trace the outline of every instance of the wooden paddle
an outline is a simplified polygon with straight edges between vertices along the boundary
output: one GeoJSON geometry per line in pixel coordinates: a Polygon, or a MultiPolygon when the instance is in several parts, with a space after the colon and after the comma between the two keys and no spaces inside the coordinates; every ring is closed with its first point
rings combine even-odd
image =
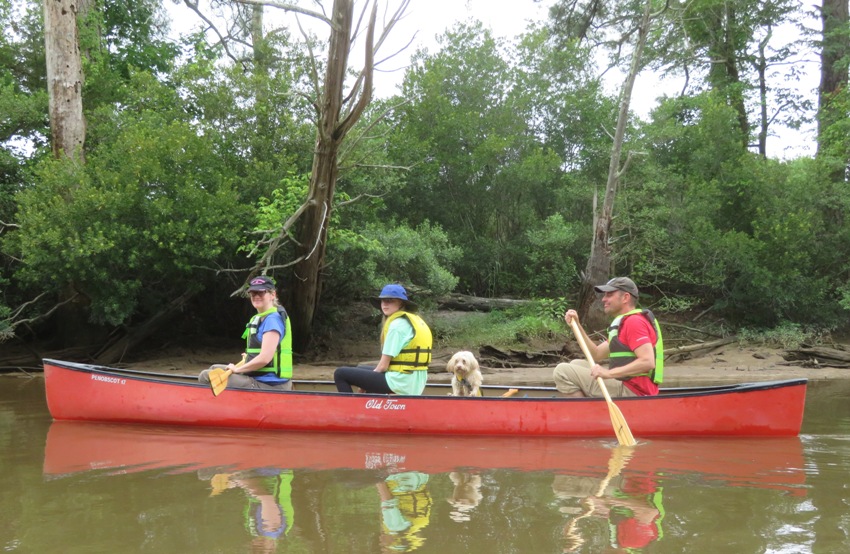
{"type": "MultiPolygon", "coordinates": [[[[597,376],[597,380],[607,403],[612,424],[619,443],[624,446],[635,446],[636,442],[632,434],[624,417],[618,407],[613,403],[603,379],[597,376]]],[[[570,324],[578,342],[588,362],[592,368],[595,364],[582,335],[581,331],[575,319],[571,319],[570,324]]]]}
{"type": "MultiPolygon", "coordinates": [[[[229,377],[234,371],[230,369],[224,370],[220,368],[212,369],[209,374],[210,386],[215,397],[219,395],[226,389],[229,377]]],[[[236,364],[237,368],[245,363],[246,356],[243,354],[241,361],[236,364]]]]}

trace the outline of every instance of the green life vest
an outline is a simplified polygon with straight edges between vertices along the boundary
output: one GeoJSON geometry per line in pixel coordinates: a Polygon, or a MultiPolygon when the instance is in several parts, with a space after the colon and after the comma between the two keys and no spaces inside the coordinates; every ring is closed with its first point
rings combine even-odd
{"type": "Polygon", "coordinates": [[[273,373],[281,379],[291,379],[293,371],[292,348],[292,337],[290,320],[283,306],[277,306],[271,309],[253,316],[249,322],[243,335],[246,340],[246,362],[257,356],[261,351],[262,343],[257,337],[258,328],[264,319],[271,314],[278,312],[283,320],[285,325],[283,338],[279,343],[272,359],[267,366],[251,372],[247,374],[255,376],[267,373],[273,373]]]}
{"type": "Polygon", "coordinates": [[[662,334],[657,320],[650,310],[636,309],[615,318],[609,327],[608,333],[610,368],[615,368],[625,366],[636,358],[636,354],[618,339],[619,329],[626,317],[639,314],[645,317],[653,326],[656,332],[657,340],[654,346],[655,360],[655,367],[653,371],[618,379],[627,380],[638,375],[650,377],[654,383],[659,384],[663,379],[664,358],[662,334]]]}

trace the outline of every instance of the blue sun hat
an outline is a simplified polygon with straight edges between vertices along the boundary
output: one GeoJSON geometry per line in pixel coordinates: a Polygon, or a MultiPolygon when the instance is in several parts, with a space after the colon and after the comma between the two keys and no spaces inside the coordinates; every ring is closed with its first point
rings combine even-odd
{"type": "Polygon", "coordinates": [[[389,284],[384,286],[379,296],[376,298],[371,299],[372,304],[380,309],[381,303],[381,299],[399,299],[403,301],[405,311],[414,312],[418,311],[418,306],[410,300],[404,287],[399,284],[389,284]]]}

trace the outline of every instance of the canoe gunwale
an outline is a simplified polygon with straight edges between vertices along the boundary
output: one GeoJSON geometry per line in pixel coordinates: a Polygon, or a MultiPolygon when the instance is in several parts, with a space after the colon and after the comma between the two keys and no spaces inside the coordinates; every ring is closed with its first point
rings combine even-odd
{"type": "MultiPolygon", "coordinates": [[[[686,387],[661,388],[659,396],[637,397],[617,397],[616,402],[635,402],[671,398],[701,397],[719,394],[726,394],[804,385],[809,381],[805,377],[791,379],[686,387]]],[[[140,381],[175,386],[189,386],[195,388],[208,386],[197,381],[197,376],[177,373],[170,374],[118,368],[49,359],[44,359],[43,363],[75,371],[108,375],[120,375],[140,381]]],[[[245,393],[325,395],[336,396],[385,397],[427,399],[431,398],[445,400],[447,396],[437,395],[425,395],[417,396],[364,393],[341,393],[334,391],[318,391],[300,390],[286,391],[243,389],[234,388],[230,391],[245,393]]],[[[518,395],[508,398],[497,396],[484,396],[472,398],[463,398],[464,401],[478,401],[485,400],[582,402],[587,401],[600,401],[602,398],[570,398],[558,396],[549,398],[544,396],[524,397],[518,395]]],[[[537,391],[557,393],[555,387],[513,385],[482,385],[483,390],[503,391],[516,388],[520,391],[537,391]]],[[[334,386],[332,381],[293,379],[293,384],[334,386]]],[[[428,383],[428,387],[450,389],[451,383],[428,383]]]]}

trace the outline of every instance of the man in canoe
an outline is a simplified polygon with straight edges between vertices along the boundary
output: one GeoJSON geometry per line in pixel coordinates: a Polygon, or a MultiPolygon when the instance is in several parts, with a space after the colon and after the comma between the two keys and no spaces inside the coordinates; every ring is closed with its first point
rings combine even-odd
{"type": "Polygon", "coordinates": [[[291,381],[293,367],[291,326],[289,318],[282,306],[278,302],[275,283],[269,276],[257,276],[250,281],[247,292],[257,313],[249,320],[242,338],[246,339],[246,346],[244,362],[239,364],[215,365],[201,372],[198,380],[203,383],[210,383],[210,372],[219,369],[230,371],[227,386],[242,388],[273,390],[293,390],[291,381]]]}
{"type": "Polygon", "coordinates": [[[593,360],[597,362],[609,357],[609,365],[607,369],[597,363],[592,366],[585,360],[576,360],[558,365],[553,372],[556,387],[564,396],[583,397],[597,397],[604,396],[596,378],[604,378],[610,396],[643,396],[656,395],[663,376],[663,344],[661,330],[652,312],[636,308],[639,292],[634,282],[628,277],[616,277],[594,289],[603,295],[601,299],[605,314],[615,318],[608,329],[608,340],[595,345],[578,322],[578,313],[574,310],[567,310],[565,320],[569,326],[574,321],[593,360]]]}
{"type": "Polygon", "coordinates": [[[373,304],[381,310],[384,316],[381,338],[381,358],[375,368],[355,367],[340,367],[334,371],[334,381],[339,392],[352,393],[354,385],[369,393],[386,394],[421,395],[425,388],[432,349],[432,334],[428,326],[421,317],[416,314],[417,306],[409,300],[407,293],[403,286],[398,284],[387,284],[382,290],[378,298],[372,298],[373,304]]]}

